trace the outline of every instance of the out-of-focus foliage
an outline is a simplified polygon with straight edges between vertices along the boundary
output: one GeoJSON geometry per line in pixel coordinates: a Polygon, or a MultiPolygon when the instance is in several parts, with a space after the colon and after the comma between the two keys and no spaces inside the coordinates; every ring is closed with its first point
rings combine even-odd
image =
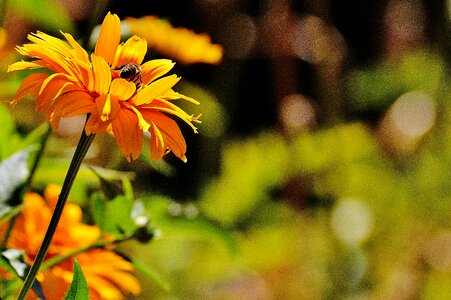
{"type": "MultiPolygon", "coordinates": [[[[223,44],[224,58],[220,65],[175,65],[183,80],[177,87],[184,93],[200,101],[193,114],[202,114],[198,135],[187,135],[188,161],[185,165],[170,157],[158,162],[150,161],[150,150],[146,149],[139,160],[127,164],[114,147],[114,141],[107,135],[97,136],[71,192],[71,198],[83,207],[85,222],[98,225],[104,234],[118,239],[117,250],[132,261],[143,288],[141,295],[129,299],[449,299],[451,295],[451,108],[449,70],[449,20],[434,4],[412,0],[372,1],[379,10],[368,9],[366,2],[353,2],[357,7],[338,1],[325,1],[328,5],[313,5],[313,1],[292,2],[291,7],[279,1],[193,1],[177,2],[178,10],[168,9],[175,1],[135,5],[118,1],[110,9],[124,18],[157,15],[178,27],[193,25],[198,33],[211,31],[213,43],[223,44]],[[428,31],[403,24],[421,25],[420,18],[411,24],[403,18],[435,16],[428,31]],[[399,14],[389,15],[385,9],[394,9],[399,14]],[[431,26],[443,19],[443,26],[431,26]],[[409,40],[409,34],[423,35],[409,40]],[[368,16],[372,16],[371,24],[364,21],[368,16]],[[401,31],[388,31],[394,26],[401,31]]],[[[32,101],[25,101],[16,107],[0,106],[0,168],[9,158],[32,145],[38,149],[48,127],[39,127],[43,118],[35,114],[32,101]]],[[[47,140],[44,153],[30,187],[39,190],[49,183],[62,183],[84,120],[69,120],[47,140]]],[[[46,11],[33,24],[73,32],[76,27],[54,8],[47,10],[46,3],[40,7],[46,11]]],[[[19,82],[16,77],[1,75],[1,96],[10,101],[19,82]]],[[[20,285],[0,282],[0,296],[11,295],[20,285]]],[[[7,221],[20,211],[18,206],[1,220],[7,221]]],[[[32,2],[20,1],[29,11],[32,2]]],[[[77,20],[82,26],[95,21],[77,20]]],[[[150,48],[149,57],[163,54],[154,52],[150,48]]],[[[75,35],[85,42],[88,37],[75,35]]],[[[184,133],[190,130],[181,126],[184,133]]]]}

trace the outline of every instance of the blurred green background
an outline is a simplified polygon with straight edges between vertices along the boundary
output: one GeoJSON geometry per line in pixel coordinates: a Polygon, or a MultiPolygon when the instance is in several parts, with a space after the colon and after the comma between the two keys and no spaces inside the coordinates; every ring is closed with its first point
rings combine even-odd
{"type": "MultiPolygon", "coordinates": [[[[177,90],[200,101],[202,105],[186,111],[203,114],[198,136],[182,125],[188,145],[186,165],[169,154],[163,162],[151,162],[147,155],[130,164],[122,158],[111,136],[98,135],[87,160],[87,164],[124,172],[131,179],[135,195],[147,210],[156,230],[151,243],[125,242],[118,247],[121,253],[146,265],[146,271],[136,271],[143,287],[143,294],[132,299],[451,299],[451,98],[449,94],[450,22],[451,3],[447,1],[393,0],[375,1],[289,0],[91,1],[21,1],[2,2],[2,21],[9,38],[1,51],[0,95],[3,100],[11,100],[24,74],[6,74],[7,65],[18,59],[11,46],[25,42],[27,33],[38,30],[59,36],[59,30],[69,32],[87,44],[93,25],[98,24],[108,10],[122,17],[154,15],[168,20],[175,26],[209,34],[214,42],[224,47],[224,59],[217,65],[176,63],[175,72],[183,78],[177,90]]],[[[34,182],[36,189],[51,183],[61,183],[78,137],[83,119],[66,120],[51,136],[34,182]]],[[[0,156],[3,160],[24,144],[23,137],[46,121],[42,115],[34,113],[34,102],[29,98],[13,108],[0,105],[0,156]]],[[[86,166],[78,176],[71,198],[85,208],[88,222],[92,194],[100,185],[95,173],[86,166]]],[[[165,57],[150,48],[148,58],[165,57]]]]}

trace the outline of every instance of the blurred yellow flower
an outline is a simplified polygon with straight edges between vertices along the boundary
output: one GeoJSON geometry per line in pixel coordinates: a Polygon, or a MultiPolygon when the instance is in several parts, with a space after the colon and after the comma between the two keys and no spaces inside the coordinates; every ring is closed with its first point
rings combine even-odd
{"type": "Polygon", "coordinates": [[[124,22],[129,28],[132,34],[136,34],[145,38],[150,49],[154,49],[160,53],[173,59],[178,62],[185,64],[201,63],[216,64],[222,60],[223,53],[223,49],[220,45],[212,44],[210,37],[206,34],[197,34],[191,30],[184,28],[174,28],[168,21],[152,16],[147,16],[140,18],[126,18],[124,22]]]}
{"type": "MultiPolygon", "coordinates": [[[[132,273],[134,269],[132,264],[110,250],[99,248],[89,250],[76,255],[75,257],[79,262],[89,286],[91,299],[123,299],[125,294],[140,294],[140,284],[132,273]]],[[[44,236],[60,191],[60,186],[50,185],[44,190],[44,199],[37,193],[27,193],[24,198],[24,206],[17,219],[8,241],[8,248],[21,249],[25,251],[25,259],[29,264],[33,261],[44,236]]],[[[82,223],[82,209],[77,205],[68,202],[63,211],[60,222],[47,254],[46,260],[56,256],[68,253],[79,248],[91,245],[99,239],[101,235],[100,229],[96,226],[87,225],[82,223]]],[[[44,292],[48,299],[62,299],[67,291],[73,276],[73,257],[42,272],[38,277],[44,292]]],[[[29,299],[37,299],[35,293],[30,293],[29,299]]],[[[0,233],[4,232],[6,226],[0,226],[0,233]]]]}
{"type": "Polygon", "coordinates": [[[8,71],[41,68],[45,68],[55,72],[51,74],[43,72],[35,73],[27,77],[20,86],[12,103],[17,103],[24,95],[31,94],[36,100],[36,109],[47,113],[47,117],[54,128],[58,126],[60,118],[90,113],[90,117],[86,126],[86,134],[108,132],[114,136],[121,151],[128,160],[137,158],[141,154],[143,133],[150,131],[151,157],[160,160],[169,150],[185,162],[186,143],[178,126],[168,115],[174,116],[183,120],[197,132],[193,123],[197,118],[188,114],[173,103],[172,100],[181,99],[197,104],[195,100],[171,90],[180,78],[175,75],[160,78],[172,69],[174,63],[167,59],[153,60],[141,64],[147,51],[147,44],[144,39],[134,36],[120,44],[121,26],[118,16],[108,13],[103,22],[94,53],[89,56],[70,34],[62,33],[69,43],[41,32],[30,34],[27,38],[33,42],[16,48],[20,53],[33,59],[31,62],[21,61],[9,66],[8,71]]]}

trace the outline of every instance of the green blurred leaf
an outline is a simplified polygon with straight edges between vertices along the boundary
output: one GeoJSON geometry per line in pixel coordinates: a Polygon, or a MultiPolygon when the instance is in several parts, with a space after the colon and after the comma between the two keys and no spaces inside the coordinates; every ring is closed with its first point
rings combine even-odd
{"type": "Polygon", "coordinates": [[[143,143],[143,150],[140,157],[144,161],[153,169],[159,173],[167,177],[173,177],[175,173],[175,169],[168,163],[162,159],[158,160],[152,160],[150,157],[150,150],[149,143],[143,143]]]}
{"type": "Polygon", "coordinates": [[[133,208],[133,200],[122,195],[110,200],[106,199],[101,193],[95,193],[91,199],[93,215],[94,219],[103,232],[126,234],[133,234],[136,228],[136,225],[131,216],[133,208]]]}
{"type": "Polygon", "coordinates": [[[156,270],[149,266],[139,261],[139,260],[134,259],[133,258],[132,263],[136,269],[137,270],[141,272],[156,283],[159,287],[166,291],[170,291],[171,289],[169,281],[156,271],[156,270]]]}
{"type": "Polygon", "coordinates": [[[47,123],[43,123],[28,134],[20,142],[20,147],[23,148],[30,146],[34,144],[40,144],[46,137],[46,136],[50,134],[50,125],[47,123]]]}
{"type": "Polygon", "coordinates": [[[124,194],[124,190],[121,184],[121,180],[119,179],[109,178],[107,179],[100,171],[93,167],[90,167],[97,176],[100,182],[100,187],[106,198],[111,199],[124,194]]]}
{"type": "Polygon", "coordinates": [[[178,236],[182,236],[185,238],[205,239],[213,241],[219,241],[226,247],[230,254],[235,255],[237,252],[236,242],[228,231],[219,224],[208,219],[200,215],[196,207],[191,204],[183,205],[173,202],[165,197],[157,196],[154,196],[143,199],[146,209],[151,215],[151,219],[165,235],[178,236]]]}
{"type": "Polygon", "coordinates": [[[15,128],[14,122],[6,106],[4,105],[0,105],[0,120],[2,121],[2,125],[0,127],[0,159],[4,158],[11,154],[14,150],[13,146],[15,145],[14,141],[18,139],[18,137],[16,133],[15,128]]]}
{"type": "Polygon", "coordinates": [[[90,203],[90,207],[92,216],[94,220],[94,223],[98,226],[103,230],[104,229],[105,217],[104,212],[106,208],[106,200],[104,194],[100,192],[96,192],[91,195],[89,203],[90,203]]]}
{"type": "Polygon", "coordinates": [[[201,120],[202,124],[199,124],[199,131],[205,136],[212,138],[220,136],[223,134],[227,126],[227,121],[224,110],[217,98],[213,94],[202,87],[191,83],[185,80],[178,87],[181,93],[187,95],[201,102],[201,105],[193,105],[193,104],[182,100],[178,102],[179,106],[186,111],[196,116],[202,114],[201,120]]]}
{"type": "Polygon", "coordinates": [[[68,291],[67,295],[65,296],[65,300],[85,300],[90,299],[89,294],[89,288],[86,279],[80,266],[76,259],[74,259],[74,272],[72,282],[68,291]]]}
{"type": "Polygon", "coordinates": [[[27,163],[29,157],[32,152],[35,151],[35,147],[31,146],[28,148],[18,152],[0,163],[0,217],[7,213],[10,213],[12,207],[19,205],[21,201],[12,201],[13,196],[20,190],[25,182],[26,182],[29,175],[29,169],[27,163]]]}
{"type": "Polygon", "coordinates": [[[352,101],[349,102],[351,109],[358,111],[370,111],[375,109],[380,110],[385,108],[403,93],[413,90],[419,90],[434,95],[439,88],[442,81],[445,76],[445,65],[443,60],[432,51],[427,49],[423,49],[404,53],[404,55],[395,60],[390,60],[368,67],[364,69],[351,72],[348,78],[348,90],[352,101]]]}
{"type": "Polygon", "coordinates": [[[65,32],[74,32],[74,28],[70,18],[64,9],[60,2],[56,1],[46,0],[17,0],[15,1],[11,1],[8,3],[11,7],[11,8],[16,10],[18,14],[30,21],[36,24],[41,24],[44,26],[57,30],[61,30],[65,32]]]}
{"type": "Polygon", "coordinates": [[[230,225],[239,219],[245,218],[251,215],[254,207],[269,197],[269,192],[276,187],[280,186],[283,182],[287,180],[287,174],[291,167],[289,164],[289,150],[287,142],[279,135],[275,133],[265,132],[256,137],[245,140],[238,140],[230,142],[223,147],[222,159],[221,174],[218,178],[214,178],[205,188],[201,196],[200,205],[207,216],[224,224],[230,225]]]}

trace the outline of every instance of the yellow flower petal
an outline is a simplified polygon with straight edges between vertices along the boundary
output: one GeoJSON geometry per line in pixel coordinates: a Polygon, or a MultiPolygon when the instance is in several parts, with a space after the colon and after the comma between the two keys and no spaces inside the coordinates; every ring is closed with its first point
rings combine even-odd
{"type": "Polygon", "coordinates": [[[112,122],[113,133],[117,143],[124,156],[130,161],[130,156],[133,159],[137,159],[141,153],[142,145],[142,132],[139,128],[138,123],[138,119],[136,114],[126,109],[121,109],[116,117],[112,122]]]}
{"type": "Polygon", "coordinates": [[[90,63],[88,54],[87,53],[75,40],[70,34],[61,32],[69,42],[75,51],[78,58],[84,62],[86,63],[90,63]]]}
{"type": "Polygon", "coordinates": [[[148,122],[144,119],[140,111],[136,108],[132,106],[130,106],[130,109],[134,111],[138,119],[138,125],[140,129],[144,132],[148,131],[148,130],[150,126],[148,122]]]}
{"type": "Polygon", "coordinates": [[[141,90],[139,92],[136,97],[132,100],[133,104],[137,106],[147,103],[149,103],[156,98],[166,92],[174,86],[181,78],[174,75],[164,77],[158,80],[151,83],[141,90]]]}
{"type": "Polygon", "coordinates": [[[108,122],[103,122],[101,119],[100,115],[97,110],[96,111],[91,113],[85,126],[85,131],[87,135],[100,133],[103,132],[107,131],[107,129],[110,123],[108,122]]]}
{"type": "Polygon", "coordinates": [[[216,64],[221,61],[223,54],[223,48],[219,45],[212,43],[208,34],[197,34],[193,31],[185,28],[175,28],[166,20],[153,16],[146,16],[141,18],[126,18],[124,22],[129,27],[131,32],[144,38],[147,40],[149,49],[154,49],[165,56],[172,58],[178,62],[186,64],[201,63],[216,64]]]}
{"type": "Polygon", "coordinates": [[[172,69],[175,64],[175,63],[170,60],[166,59],[154,59],[156,60],[151,60],[145,63],[141,66],[142,72],[142,79],[144,84],[148,84],[158,78],[164,75],[172,69]]]}
{"type": "Polygon", "coordinates": [[[65,118],[88,113],[94,110],[94,103],[92,98],[86,93],[82,91],[73,91],[64,94],[58,97],[55,101],[50,109],[55,115],[65,118]]]}
{"type": "Polygon", "coordinates": [[[119,44],[121,35],[121,27],[120,20],[118,16],[114,14],[108,13],[103,22],[100,31],[98,40],[96,44],[95,51],[95,55],[102,57],[111,65],[113,64],[117,48],[119,44]]]}
{"type": "Polygon", "coordinates": [[[186,158],[185,154],[186,150],[186,143],[181,131],[179,127],[176,122],[160,112],[148,110],[143,110],[142,114],[145,120],[150,123],[154,123],[159,129],[167,147],[178,157],[183,161],[186,162],[186,158]]]}
{"type": "Polygon", "coordinates": [[[36,109],[46,111],[56,97],[60,94],[62,89],[65,88],[67,89],[67,84],[71,85],[73,90],[77,89],[77,88],[70,79],[67,75],[60,73],[54,73],[46,78],[43,82],[40,88],[38,95],[36,99],[36,109]]]}
{"type": "Polygon", "coordinates": [[[14,106],[18,101],[26,95],[31,93],[32,97],[36,98],[41,86],[44,81],[49,75],[50,74],[44,73],[35,73],[30,75],[24,79],[16,93],[14,100],[11,102],[14,106]]]}
{"type": "Polygon", "coordinates": [[[163,135],[156,125],[152,122],[150,122],[150,126],[149,130],[150,134],[150,143],[151,159],[156,160],[158,160],[162,158],[166,153],[166,148],[163,135]]]}
{"type": "Polygon", "coordinates": [[[8,66],[7,72],[9,72],[21,70],[30,69],[42,68],[42,66],[34,62],[19,61],[8,66]]]}
{"type": "Polygon", "coordinates": [[[174,104],[168,101],[161,99],[156,99],[158,100],[154,100],[151,104],[142,106],[142,109],[153,109],[159,111],[165,112],[169,114],[176,116],[181,119],[190,126],[193,130],[193,131],[197,133],[197,129],[192,123],[192,122],[197,120],[197,118],[187,114],[187,113],[180,108],[174,104]]]}
{"type": "Polygon", "coordinates": [[[112,81],[110,89],[110,94],[117,97],[122,100],[128,100],[135,93],[136,89],[136,85],[133,83],[121,78],[119,78],[112,81]]]}
{"type": "Polygon", "coordinates": [[[118,48],[118,54],[116,55],[116,59],[112,67],[120,66],[124,65],[128,63],[132,63],[140,65],[142,62],[147,51],[147,43],[145,39],[140,38],[136,36],[133,36],[127,40],[122,46],[123,47],[118,48]]]}
{"type": "Polygon", "coordinates": [[[111,80],[111,72],[109,67],[107,63],[102,57],[94,55],[91,55],[92,64],[93,68],[94,84],[94,91],[98,92],[100,94],[107,94],[108,92],[111,80]]]}
{"type": "Polygon", "coordinates": [[[192,98],[174,91],[171,89],[164,93],[160,98],[165,100],[169,100],[182,99],[190,102],[194,104],[199,105],[200,103],[196,100],[192,98]]]}

